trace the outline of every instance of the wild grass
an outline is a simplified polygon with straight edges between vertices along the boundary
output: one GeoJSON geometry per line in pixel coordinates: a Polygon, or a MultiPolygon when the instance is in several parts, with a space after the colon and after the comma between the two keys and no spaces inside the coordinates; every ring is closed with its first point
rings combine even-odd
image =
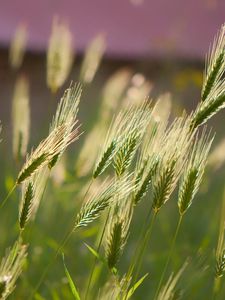
{"type": "MultiPolygon", "coordinates": [[[[2,258],[0,268],[0,299],[7,299],[14,291],[17,299],[103,299],[108,300],[147,299],[202,299],[206,288],[209,298],[224,299],[225,293],[223,285],[225,265],[224,230],[225,226],[224,199],[221,207],[218,244],[210,244],[212,230],[208,232],[205,240],[199,235],[193,249],[188,233],[182,229],[186,223],[197,232],[204,216],[210,210],[204,202],[197,201],[198,197],[205,197],[204,190],[211,176],[212,165],[223,165],[224,155],[216,155],[224,150],[224,141],[213,154],[209,154],[214,138],[214,130],[204,125],[225,106],[224,68],[225,54],[225,35],[224,24],[216,37],[207,59],[201,95],[195,109],[191,112],[184,111],[174,117],[172,95],[165,93],[159,96],[155,101],[148,98],[153,85],[141,74],[134,74],[128,68],[117,71],[106,83],[102,90],[98,118],[89,132],[83,134],[84,141],[75,160],[66,165],[65,153],[69,145],[77,141],[81,134],[81,126],[78,121],[79,106],[83,99],[82,93],[93,80],[98,69],[106,46],[104,37],[100,34],[90,44],[85,54],[79,77],[82,84],[71,82],[59,101],[45,138],[29,151],[30,109],[27,80],[19,78],[16,84],[12,110],[13,132],[13,156],[17,163],[15,181],[11,182],[8,194],[2,201],[0,213],[4,216],[10,208],[17,211],[17,217],[12,213],[8,222],[15,217],[15,224],[13,228],[6,224],[4,230],[13,245],[2,258]],[[194,276],[196,253],[196,244],[200,245],[198,251],[203,263],[194,276]],[[178,223],[173,233],[164,233],[174,222],[178,223]],[[177,199],[176,213],[171,213],[173,198],[177,199]],[[178,242],[181,233],[186,237],[185,247],[178,242]],[[65,178],[57,180],[57,170],[65,172],[65,178]],[[63,257],[63,263],[56,269],[60,253],[63,257]],[[43,239],[50,226],[52,236],[43,239]],[[20,190],[20,205],[15,201],[18,197],[16,190],[20,190]],[[196,213],[196,201],[200,207],[202,214],[196,213]],[[80,266],[74,273],[73,262],[77,266],[80,261],[80,266]],[[211,258],[211,264],[204,260],[205,255],[211,258]],[[35,274],[38,265],[39,272],[30,279],[28,274],[35,274]],[[161,250],[154,245],[161,245],[161,250]]],[[[47,53],[47,86],[55,93],[68,78],[73,59],[72,37],[67,25],[55,19],[47,53]]],[[[215,220],[212,231],[216,232],[215,220]]],[[[211,220],[207,218],[205,227],[211,220]]]]}

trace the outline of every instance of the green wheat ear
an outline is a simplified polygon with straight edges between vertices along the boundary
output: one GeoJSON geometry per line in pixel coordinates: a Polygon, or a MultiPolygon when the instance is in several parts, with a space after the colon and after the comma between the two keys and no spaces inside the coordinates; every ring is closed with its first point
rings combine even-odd
{"type": "Polygon", "coordinates": [[[31,213],[32,205],[32,201],[34,197],[34,188],[32,182],[29,182],[26,188],[25,194],[23,199],[22,200],[20,212],[19,217],[19,222],[20,228],[22,231],[25,227],[26,223],[27,223],[31,213]]]}
{"type": "Polygon", "coordinates": [[[204,79],[202,91],[202,101],[205,101],[209,95],[214,85],[216,85],[218,81],[220,81],[221,78],[224,72],[225,64],[225,25],[222,25],[220,31],[216,37],[207,59],[205,74],[204,79]]]}
{"type": "Polygon", "coordinates": [[[120,221],[116,222],[113,225],[112,231],[109,238],[108,239],[108,243],[106,253],[107,260],[109,268],[112,269],[115,267],[120,257],[120,254],[122,250],[123,242],[123,223],[120,221]]]}
{"type": "Polygon", "coordinates": [[[93,178],[97,178],[101,173],[103,173],[106,168],[107,168],[111,161],[116,149],[117,144],[116,140],[112,140],[110,145],[108,147],[103,154],[101,159],[94,170],[93,174],[93,178]]]}
{"type": "MultiPolygon", "coordinates": [[[[137,191],[136,192],[133,200],[135,205],[137,205],[142,199],[146,194],[149,187],[151,183],[152,178],[155,174],[159,163],[159,159],[155,159],[150,165],[147,170],[146,175],[141,176],[144,177],[137,191]]],[[[144,171],[143,169],[144,165],[146,169],[146,167],[145,163],[138,174],[138,181],[140,182],[139,177],[140,179],[140,172],[144,171]]],[[[136,178],[135,182],[138,183],[136,178]]]]}
{"type": "Polygon", "coordinates": [[[224,249],[221,254],[217,257],[215,271],[215,276],[218,277],[222,277],[224,275],[225,269],[225,249],[224,249]]]}
{"type": "Polygon", "coordinates": [[[48,154],[46,153],[44,153],[42,154],[31,161],[29,165],[23,169],[21,171],[18,176],[16,183],[19,184],[21,183],[31,176],[47,159],[48,158],[48,154]]]}

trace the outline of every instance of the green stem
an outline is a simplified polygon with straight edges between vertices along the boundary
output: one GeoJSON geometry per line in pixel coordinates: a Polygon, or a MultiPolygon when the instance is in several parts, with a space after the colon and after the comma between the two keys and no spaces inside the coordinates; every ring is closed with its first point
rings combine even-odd
{"type": "MultiPolygon", "coordinates": [[[[49,269],[57,257],[59,253],[65,246],[71,237],[74,231],[74,228],[71,229],[73,230],[69,230],[69,231],[64,237],[60,243],[58,248],[56,249],[55,254],[50,262],[44,270],[39,281],[33,290],[29,299],[29,300],[33,300],[32,299],[34,295],[37,291],[41,285],[44,279],[47,274],[49,269]]],[[[82,203],[84,201],[89,190],[93,182],[93,178],[92,178],[83,198],[83,199],[82,203]]]]}
{"type": "Polygon", "coordinates": [[[55,254],[43,272],[37,284],[33,290],[29,298],[29,300],[32,300],[33,298],[33,297],[41,285],[44,279],[48,272],[48,271],[54,262],[60,252],[65,246],[69,240],[73,232],[74,231],[70,231],[65,237],[55,252],[55,254]]]}
{"type": "MultiPolygon", "coordinates": [[[[88,295],[90,288],[93,276],[97,261],[97,258],[95,257],[91,270],[88,281],[87,288],[86,290],[84,299],[86,300],[88,297],[88,295]]],[[[109,208],[108,212],[103,228],[98,245],[97,250],[97,252],[99,252],[103,239],[105,232],[107,224],[109,219],[110,214],[110,210],[109,208]]]]}
{"type": "Polygon", "coordinates": [[[137,258],[139,247],[139,246],[143,240],[144,236],[144,233],[146,229],[146,225],[148,221],[150,218],[152,211],[152,206],[151,206],[146,218],[146,219],[142,226],[140,235],[139,236],[139,237],[135,250],[133,257],[133,259],[131,261],[127,274],[127,278],[130,278],[132,273],[134,269],[137,258]]]}
{"type": "Polygon", "coordinates": [[[167,258],[167,260],[161,276],[160,279],[157,289],[156,293],[155,294],[154,299],[157,299],[158,294],[160,290],[163,280],[169,264],[174,248],[177,237],[180,227],[182,220],[183,215],[180,215],[175,232],[170,249],[169,254],[167,258]]]}
{"type": "Polygon", "coordinates": [[[13,188],[10,190],[5,198],[1,203],[0,205],[0,209],[3,207],[9,198],[10,196],[13,192],[17,186],[17,184],[14,184],[13,188]]]}
{"type": "MultiPolygon", "coordinates": [[[[141,267],[142,262],[140,264],[140,257],[142,261],[143,260],[143,255],[141,254],[145,251],[142,250],[145,249],[148,241],[149,240],[152,228],[156,214],[155,211],[150,224],[149,228],[146,226],[148,226],[148,220],[150,219],[152,211],[152,206],[151,206],[146,218],[146,220],[143,224],[140,236],[139,235],[139,240],[138,240],[134,255],[129,268],[128,270],[127,277],[129,286],[131,283],[129,284],[129,279],[130,279],[135,267],[135,266],[138,261],[138,268],[136,272],[134,283],[138,275],[139,271],[141,267]],[[146,234],[145,232],[146,230],[146,234]],[[139,246],[140,244],[140,248],[139,246]]],[[[124,299],[126,300],[128,295],[128,287],[126,287],[125,292],[126,294],[124,299]]]]}
{"type": "Polygon", "coordinates": [[[214,282],[213,290],[213,294],[212,298],[213,300],[216,299],[220,288],[221,281],[221,277],[215,277],[214,282]]]}

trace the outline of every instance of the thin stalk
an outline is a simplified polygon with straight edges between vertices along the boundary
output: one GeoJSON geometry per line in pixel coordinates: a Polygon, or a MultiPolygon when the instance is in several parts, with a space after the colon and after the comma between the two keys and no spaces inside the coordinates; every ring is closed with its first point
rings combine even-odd
{"type": "Polygon", "coordinates": [[[175,232],[170,249],[169,254],[167,258],[166,265],[165,263],[164,269],[160,278],[159,284],[158,285],[157,290],[155,294],[154,299],[157,299],[158,294],[160,290],[163,280],[169,264],[174,248],[177,237],[180,227],[182,221],[183,215],[180,215],[175,232]]]}
{"type": "MultiPolygon", "coordinates": [[[[128,281],[131,276],[137,262],[140,262],[140,257],[142,256],[141,260],[143,260],[143,255],[141,254],[145,251],[142,250],[145,249],[148,241],[150,237],[151,232],[156,214],[155,212],[154,214],[150,223],[150,224],[149,228],[146,228],[146,224],[148,224],[148,219],[149,221],[152,211],[152,206],[151,206],[146,218],[146,221],[144,222],[142,227],[140,236],[136,246],[135,253],[133,257],[133,259],[128,270],[128,271],[127,275],[128,281]],[[147,231],[148,233],[148,239],[147,236],[147,231]],[[145,230],[147,230],[145,235],[145,230]],[[145,239],[147,238],[148,240],[145,239]],[[140,247],[138,246],[141,245],[140,247]]],[[[141,266],[142,265],[138,263],[139,266],[137,271],[136,272],[135,278],[134,283],[138,275],[141,266]]],[[[126,291],[125,300],[127,299],[128,293],[128,288],[126,291]]]]}
{"type": "Polygon", "coordinates": [[[0,205],[0,209],[4,206],[7,201],[17,186],[17,184],[14,184],[14,185],[11,190],[10,190],[5,198],[1,203],[0,205]]]}
{"type": "Polygon", "coordinates": [[[217,277],[214,279],[213,292],[212,298],[213,300],[216,299],[220,288],[221,282],[221,277],[217,277]]]}
{"type": "MultiPolygon", "coordinates": [[[[56,249],[55,254],[50,262],[44,270],[38,283],[35,287],[29,299],[30,300],[32,300],[32,298],[37,290],[38,290],[45,277],[48,272],[49,269],[57,257],[59,253],[67,243],[71,237],[74,231],[74,227],[73,229],[68,231],[68,232],[64,237],[60,243],[58,248],[56,249]]],[[[93,182],[93,178],[92,178],[88,187],[83,198],[83,199],[82,203],[84,201],[89,190],[93,182]]]]}
{"type": "MultiPolygon", "coordinates": [[[[93,276],[97,261],[97,258],[95,257],[91,270],[88,281],[87,288],[85,294],[84,300],[86,300],[88,297],[88,295],[90,288],[93,276]]],[[[97,250],[97,252],[99,252],[103,239],[105,232],[107,224],[109,219],[110,214],[110,210],[109,208],[108,212],[103,228],[98,245],[97,250]]]]}
{"type": "Polygon", "coordinates": [[[34,295],[37,291],[41,285],[44,279],[48,272],[48,271],[54,262],[60,252],[65,246],[69,240],[73,232],[74,231],[70,231],[64,238],[55,252],[55,254],[52,258],[48,265],[47,266],[44,270],[37,284],[33,290],[29,298],[29,300],[32,300],[34,295]]]}
{"type": "Polygon", "coordinates": [[[148,230],[146,232],[144,239],[143,244],[140,250],[138,258],[138,262],[134,278],[133,282],[135,285],[135,281],[136,282],[140,272],[142,266],[144,254],[147,246],[150,239],[154,223],[158,212],[154,211],[148,230]]]}
{"type": "Polygon", "coordinates": [[[127,275],[128,279],[130,277],[134,269],[138,254],[139,246],[143,240],[144,238],[144,234],[146,229],[146,225],[148,221],[150,218],[152,211],[152,206],[151,206],[146,218],[145,222],[144,222],[142,227],[141,230],[141,231],[137,244],[134,254],[134,255],[128,270],[127,275]]]}

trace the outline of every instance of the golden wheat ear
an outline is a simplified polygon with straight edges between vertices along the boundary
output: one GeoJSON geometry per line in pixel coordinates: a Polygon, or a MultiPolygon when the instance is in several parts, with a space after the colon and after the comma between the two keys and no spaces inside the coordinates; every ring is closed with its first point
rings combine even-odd
{"type": "Polygon", "coordinates": [[[47,85],[51,90],[54,93],[63,85],[67,78],[69,74],[72,67],[74,56],[73,43],[72,34],[70,30],[68,25],[64,22],[59,20],[58,18],[54,18],[53,20],[51,36],[50,36],[47,53],[47,85]]]}

